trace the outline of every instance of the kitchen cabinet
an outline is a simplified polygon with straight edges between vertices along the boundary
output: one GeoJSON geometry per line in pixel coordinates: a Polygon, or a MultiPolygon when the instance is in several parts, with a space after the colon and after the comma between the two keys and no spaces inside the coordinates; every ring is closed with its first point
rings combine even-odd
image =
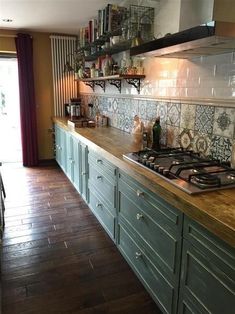
{"type": "Polygon", "coordinates": [[[67,164],[67,175],[68,177],[74,185],[78,192],[82,191],[81,190],[81,164],[80,141],[72,135],[69,133],[67,133],[67,140],[66,138],[67,146],[67,152],[66,156],[67,164]]]}
{"type": "MultiPolygon", "coordinates": [[[[70,159],[78,155],[80,171],[80,193],[111,238],[116,244],[118,248],[133,270],[159,306],[163,313],[172,314],[211,314],[232,313],[231,309],[235,308],[235,249],[224,242],[197,223],[190,219],[180,210],[172,206],[169,202],[150,190],[126,173],[120,163],[120,167],[115,166],[100,149],[95,150],[95,145],[76,136],[74,132],[64,130],[67,134],[67,153],[70,159]]],[[[67,174],[75,185],[74,169],[67,166],[67,174]]],[[[176,198],[177,202],[181,207],[180,198],[176,198]]],[[[192,211],[196,210],[192,206],[192,211]]]]}
{"type": "MultiPolygon", "coordinates": [[[[0,250],[2,250],[2,240],[4,228],[5,223],[4,214],[5,208],[4,201],[5,196],[6,198],[5,189],[3,183],[2,177],[0,171],[0,250]]],[[[0,282],[0,313],[2,313],[2,290],[1,279],[0,282]]],[[[0,255],[0,276],[1,274],[1,253],[0,255]]],[[[0,161],[0,166],[2,165],[0,161]]]]}
{"type": "Polygon", "coordinates": [[[181,212],[147,189],[124,173],[120,171],[118,181],[118,247],[123,255],[131,266],[160,307],[164,313],[177,313],[178,286],[180,268],[182,223],[183,217],[181,212]]]}
{"type": "MultiPolygon", "coordinates": [[[[3,234],[4,227],[5,223],[4,214],[5,210],[4,199],[6,196],[4,187],[1,174],[0,172],[0,241],[1,241],[3,234]]],[[[1,166],[1,162],[0,164],[1,166]]]]}
{"type": "Polygon", "coordinates": [[[88,197],[88,170],[89,172],[88,165],[88,146],[84,143],[80,141],[80,151],[79,155],[80,155],[81,178],[80,193],[84,200],[87,201],[88,197]]]}
{"type": "Polygon", "coordinates": [[[195,222],[185,216],[184,225],[184,234],[182,260],[181,281],[179,304],[179,313],[206,314],[210,313],[217,314],[231,314],[235,308],[235,250],[219,239],[195,222]]]}
{"type": "Polygon", "coordinates": [[[56,160],[64,172],[66,172],[67,167],[66,156],[66,131],[62,128],[57,125],[55,125],[55,146],[56,160]]]}
{"type": "Polygon", "coordinates": [[[72,133],[62,128],[55,124],[55,138],[56,156],[56,160],[62,169],[74,185],[85,201],[87,201],[88,191],[87,183],[88,181],[88,146],[76,137],[72,135],[72,133]]]}
{"type": "Polygon", "coordinates": [[[89,168],[88,189],[88,203],[91,209],[97,218],[110,236],[114,242],[116,238],[116,209],[117,187],[117,175],[116,177],[117,169],[111,163],[101,156],[90,149],[89,148],[88,159],[89,168]]]}

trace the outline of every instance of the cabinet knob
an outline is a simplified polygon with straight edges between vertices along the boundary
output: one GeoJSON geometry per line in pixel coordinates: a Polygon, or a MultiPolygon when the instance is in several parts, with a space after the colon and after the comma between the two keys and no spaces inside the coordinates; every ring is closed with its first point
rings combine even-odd
{"type": "Polygon", "coordinates": [[[82,175],[86,175],[88,173],[86,172],[82,172],[82,175]]]}
{"type": "Polygon", "coordinates": [[[102,176],[100,175],[98,176],[96,176],[96,178],[97,180],[102,179],[102,176]]]}
{"type": "Polygon", "coordinates": [[[98,208],[98,207],[102,208],[102,204],[100,203],[96,203],[96,207],[98,208]]]}
{"type": "Polygon", "coordinates": [[[138,221],[139,220],[144,218],[145,217],[141,214],[137,213],[136,217],[138,221]]]}
{"type": "Polygon", "coordinates": [[[99,163],[103,163],[102,159],[97,159],[96,162],[99,163]]]}
{"type": "Polygon", "coordinates": [[[136,193],[138,197],[144,197],[144,192],[143,192],[139,190],[137,190],[136,193]]]}
{"type": "Polygon", "coordinates": [[[140,259],[138,258],[142,257],[142,253],[138,252],[136,252],[135,255],[136,259],[140,259]]]}

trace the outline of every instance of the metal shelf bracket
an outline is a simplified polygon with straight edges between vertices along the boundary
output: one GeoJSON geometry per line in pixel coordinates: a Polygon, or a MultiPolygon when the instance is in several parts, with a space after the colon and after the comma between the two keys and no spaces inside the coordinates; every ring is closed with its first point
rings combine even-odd
{"type": "Polygon", "coordinates": [[[98,86],[100,86],[103,90],[105,93],[105,81],[103,80],[95,80],[93,83],[98,86]]]}
{"type": "Polygon", "coordinates": [[[92,89],[94,93],[94,81],[83,81],[85,85],[90,86],[88,87],[92,88],[92,89]]]}
{"type": "Polygon", "coordinates": [[[108,80],[110,84],[111,85],[117,86],[116,87],[121,94],[121,79],[110,79],[108,80]]]}
{"type": "Polygon", "coordinates": [[[126,79],[127,83],[134,86],[138,92],[139,95],[140,91],[140,78],[126,78],[125,81],[126,79]]]}

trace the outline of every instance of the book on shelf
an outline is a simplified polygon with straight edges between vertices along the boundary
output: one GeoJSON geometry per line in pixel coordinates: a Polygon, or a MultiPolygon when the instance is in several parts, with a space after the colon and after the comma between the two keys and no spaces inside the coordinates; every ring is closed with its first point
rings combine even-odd
{"type": "Polygon", "coordinates": [[[109,4],[103,9],[98,10],[98,13],[97,17],[90,20],[87,27],[84,27],[79,30],[79,35],[80,47],[84,47],[88,43],[93,43],[95,40],[108,33],[111,33],[121,29],[122,23],[126,17],[127,13],[127,9],[128,8],[112,4],[109,4]]]}
{"type": "Polygon", "coordinates": [[[80,28],[79,33],[79,39],[80,47],[85,47],[88,42],[89,35],[88,34],[89,32],[88,27],[82,27],[84,28],[80,28]]]}
{"type": "Polygon", "coordinates": [[[88,42],[90,43],[94,42],[97,38],[98,37],[97,34],[97,19],[91,19],[88,24],[88,42]]]}

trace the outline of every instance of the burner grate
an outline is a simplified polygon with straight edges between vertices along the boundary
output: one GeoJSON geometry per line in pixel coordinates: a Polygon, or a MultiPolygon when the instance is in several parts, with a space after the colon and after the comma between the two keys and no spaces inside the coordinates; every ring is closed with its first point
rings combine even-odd
{"type": "Polygon", "coordinates": [[[170,183],[190,194],[194,194],[204,192],[231,187],[235,187],[235,169],[230,168],[228,164],[221,163],[219,160],[212,160],[200,157],[200,155],[190,150],[186,150],[182,148],[165,148],[159,151],[152,150],[152,149],[147,148],[138,152],[130,153],[123,155],[124,158],[131,161],[163,178],[170,183]]]}

